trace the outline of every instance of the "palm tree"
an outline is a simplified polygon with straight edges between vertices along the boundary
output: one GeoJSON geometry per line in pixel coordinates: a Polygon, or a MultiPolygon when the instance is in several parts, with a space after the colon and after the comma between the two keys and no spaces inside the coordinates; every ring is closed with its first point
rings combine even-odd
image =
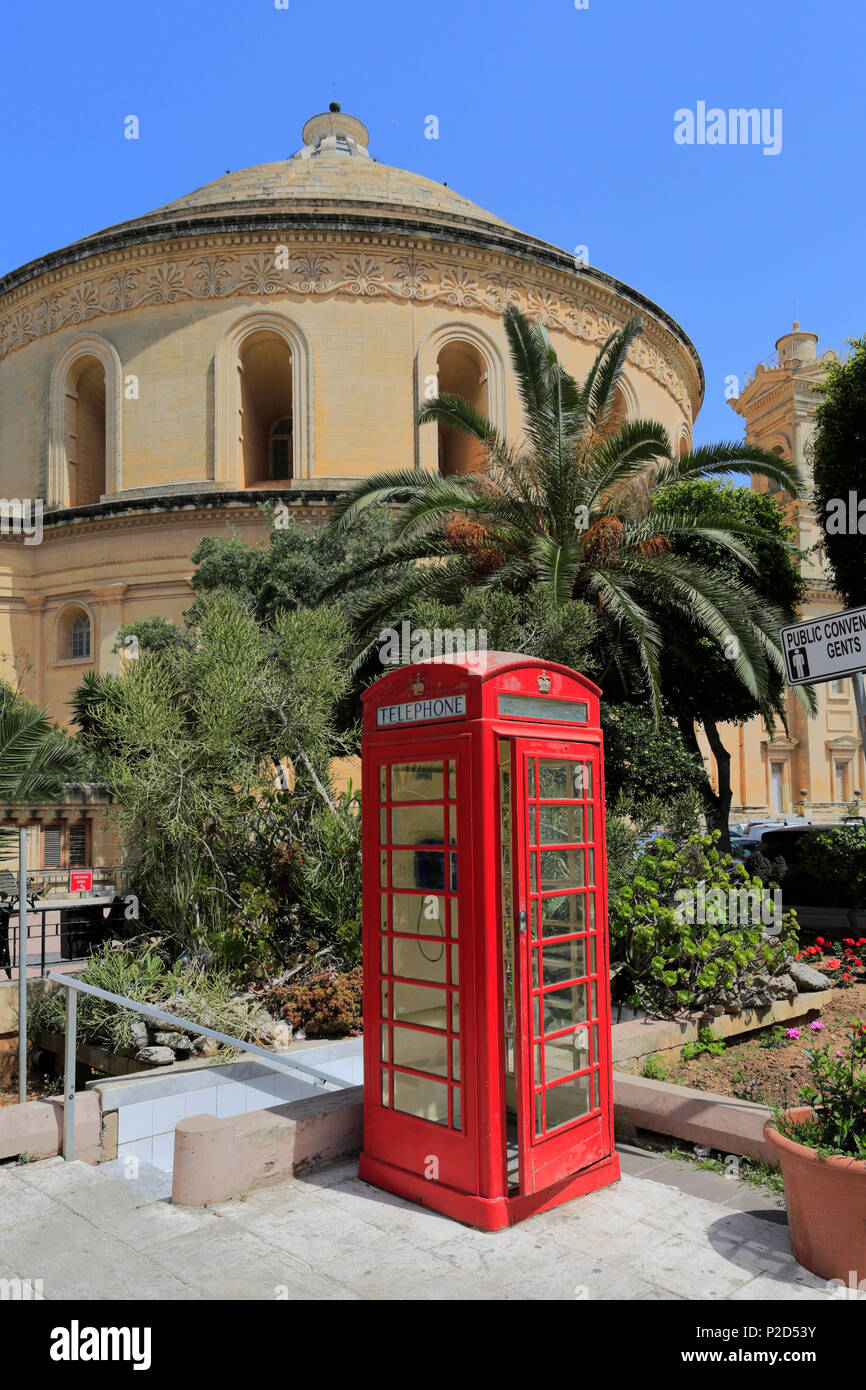
{"type": "Polygon", "coordinates": [[[415,597],[426,592],[454,602],[468,583],[522,590],[535,581],[549,585],[557,604],[581,597],[599,612],[608,647],[608,667],[614,664],[627,688],[637,679],[647,688],[657,718],[661,712],[659,611],[673,604],[688,626],[737,652],[732,665],[753,696],[761,702],[771,669],[782,670],[777,628],[786,615],[763,604],[751,585],[673,552],[674,537],[699,538],[717,543],[756,573],[748,542],[758,534],[746,524],[717,527],[679,511],[650,509],[653,492],[672,482],[748,469],[777,481],[796,497],[800,483],[795,467],[775,455],[740,441],[700,447],[677,457],[663,425],[650,420],[618,421],[617,392],[630,348],[644,326],[638,315],[607,339],[581,385],[564,370],[545,330],[512,305],[503,314],[513,368],[524,410],[524,437],[511,444],[465,398],[441,394],[422,407],[418,421],[462,430],[478,441],[484,464],[473,474],[445,477],[417,469],[391,471],[362,481],[335,504],[331,526],[345,530],[364,509],[399,504],[390,546],[354,569],[348,580],[379,570],[385,582],[351,612],[359,633],[368,637],[386,616],[392,622],[415,597]]]}
{"type": "Polygon", "coordinates": [[[49,721],[45,711],[34,705],[8,686],[0,685],[0,799],[7,801],[43,802],[52,800],[61,794],[64,783],[74,778],[81,766],[81,754],[75,742],[49,721]]]}

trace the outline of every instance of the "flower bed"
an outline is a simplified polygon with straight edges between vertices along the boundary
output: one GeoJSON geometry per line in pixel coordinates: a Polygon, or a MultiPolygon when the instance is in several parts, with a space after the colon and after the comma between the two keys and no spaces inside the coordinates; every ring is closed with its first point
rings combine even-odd
{"type": "Polygon", "coordinates": [[[847,937],[835,942],[818,935],[814,944],[799,952],[795,959],[804,961],[822,973],[835,985],[841,987],[850,987],[866,978],[866,966],[863,961],[866,950],[866,937],[847,937]]]}
{"type": "Polygon", "coordinates": [[[844,1048],[848,1025],[853,1017],[866,1017],[866,983],[854,980],[832,994],[822,1006],[821,1015],[791,1027],[779,1025],[742,1040],[733,1040],[718,1050],[705,1049],[678,1065],[651,1072],[660,1078],[681,1085],[771,1106],[795,1104],[799,1090],[810,1081],[806,1052],[825,1042],[835,1048],[844,1048]]]}

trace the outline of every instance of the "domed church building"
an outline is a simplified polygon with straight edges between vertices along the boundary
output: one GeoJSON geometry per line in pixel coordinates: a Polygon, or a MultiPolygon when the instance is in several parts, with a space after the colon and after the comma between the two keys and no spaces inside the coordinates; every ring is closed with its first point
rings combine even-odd
{"type": "Polygon", "coordinates": [[[622,387],[622,410],[661,420],[678,447],[687,447],[704,388],[701,366],[691,341],[663,310],[611,276],[501,220],[441,183],[381,163],[370,154],[365,125],[334,105],[304,125],[302,146],[291,158],[230,174],[155,210],[32,261],[0,279],[0,585],[0,644],[6,677],[23,676],[23,689],[66,723],[68,699],[86,669],[116,671],[115,639],[120,625],[158,613],[177,622],[190,602],[191,554],[203,533],[225,534],[229,522],[251,543],[266,535],[260,502],[280,498],[298,518],[321,523],[336,491],[384,468],[411,467],[460,473],[476,466],[471,440],[415,422],[419,403],[437,388],[467,396],[511,437],[520,431],[521,408],[509,364],[500,312],[512,301],[546,326],[567,369],[582,377],[604,339],[638,309],[647,321],[622,387]]]}

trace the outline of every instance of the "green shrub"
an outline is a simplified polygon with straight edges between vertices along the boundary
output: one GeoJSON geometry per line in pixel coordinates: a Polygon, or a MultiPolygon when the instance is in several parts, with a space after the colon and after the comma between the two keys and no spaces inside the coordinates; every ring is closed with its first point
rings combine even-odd
{"type": "Polygon", "coordinates": [[[700,1027],[697,1041],[685,1044],[681,1050],[680,1061],[687,1062],[705,1055],[714,1056],[722,1054],[725,1050],[725,1042],[717,1036],[710,1025],[700,1027]]]}
{"type": "MultiPolygon", "coordinates": [[[[235,987],[227,971],[203,968],[199,962],[182,959],[169,967],[151,944],[137,949],[109,944],[93,954],[78,978],[87,983],[138,1002],[151,1004],[175,1015],[245,1041],[255,1039],[262,1016],[261,1008],[232,997],[235,987]]],[[[79,994],[77,1021],[79,1040],[116,1051],[133,1046],[131,1023],[142,1016],[94,996],[79,994]]],[[[41,995],[28,1012],[28,1030],[33,1034],[42,1031],[65,1033],[65,990],[59,989],[41,995]]]]}
{"type": "Polygon", "coordinates": [[[671,839],[658,839],[638,860],[633,880],[615,889],[610,896],[611,977],[614,999],[663,1017],[694,1007],[705,1007],[757,973],[776,974],[796,948],[796,917],[786,913],[778,935],[767,936],[761,920],[737,920],[756,914],[742,911],[744,892],[760,893],[763,885],[728,855],[722,856],[717,849],[718,832],[705,836],[693,835],[678,849],[671,839]]]}
{"type": "Polygon", "coordinates": [[[654,1053],[647,1056],[644,1063],[643,1076],[647,1079],[652,1079],[661,1081],[665,1079],[667,1075],[667,1070],[662,1059],[654,1053]]]}
{"type": "Polygon", "coordinates": [[[607,863],[609,893],[613,894],[623,885],[631,882],[637,873],[642,843],[650,833],[662,827],[676,844],[699,832],[698,800],[693,791],[689,790],[667,801],[657,796],[638,798],[627,792],[621,792],[606,817],[607,863]]]}
{"type": "Polygon", "coordinates": [[[347,972],[328,969],[313,973],[306,980],[275,988],[267,996],[265,1002],[272,1012],[281,1014],[295,1030],[302,1029],[309,1038],[357,1036],[362,1030],[362,971],[360,965],[347,972]]]}
{"type": "MultiPolygon", "coordinates": [[[[139,1002],[155,1004],[175,989],[181,970],[170,971],[159,954],[149,947],[142,950],[119,949],[110,942],[93,954],[78,978],[83,982],[139,1002]]],[[[78,1040],[105,1046],[115,1051],[132,1045],[131,1024],[138,1015],[97,997],[80,992],[77,1007],[78,1040]]],[[[59,988],[40,995],[28,1012],[28,1031],[35,1034],[40,1031],[65,1033],[66,990],[59,988]]]]}

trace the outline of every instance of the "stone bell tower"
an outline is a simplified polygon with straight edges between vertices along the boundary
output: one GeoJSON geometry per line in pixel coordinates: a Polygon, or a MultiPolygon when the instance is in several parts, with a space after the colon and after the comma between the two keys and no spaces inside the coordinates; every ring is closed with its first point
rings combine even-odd
{"type": "MultiPolygon", "coordinates": [[[[787,699],[788,731],[780,725],[772,736],[760,718],[726,734],[725,742],[732,749],[733,819],[804,815],[817,823],[838,820],[853,802],[861,806],[866,783],[851,680],[817,685],[818,713],[811,720],[789,692],[787,699]]],[[[842,605],[825,568],[820,547],[822,531],[813,509],[810,443],[820,397],[816,389],[838,356],[833,349],[818,353],[818,336],[794,322],[792,330],[778,339],[775,352],[747,375],[742,390],[729,404],[745,421],[747,441],[795,462],[804,480],[802,495],[796,499],[770,480],[753,476],[751,487],[774,495],[795,533],[795,542],[803,553],[801,569],[807,588],[799,617],[812,618],[838,610],[842,605]]]]}

